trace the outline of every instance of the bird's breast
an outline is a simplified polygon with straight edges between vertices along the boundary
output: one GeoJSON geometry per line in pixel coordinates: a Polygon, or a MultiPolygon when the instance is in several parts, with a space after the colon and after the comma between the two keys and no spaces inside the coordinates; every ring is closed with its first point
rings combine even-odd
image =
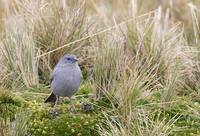
{"type": "Polygon", "coordinates": [[[53,74],[54,75],[53,80],[51,84],[51,87],[53,91],[55,94],[56,95],[66,97],[71,97],[78,89],[80,85],[81,78],[81,74],[80,69],[76,68],[66,69],[68,68],[59,68],[55,69],[55,70],[53,74]]]}

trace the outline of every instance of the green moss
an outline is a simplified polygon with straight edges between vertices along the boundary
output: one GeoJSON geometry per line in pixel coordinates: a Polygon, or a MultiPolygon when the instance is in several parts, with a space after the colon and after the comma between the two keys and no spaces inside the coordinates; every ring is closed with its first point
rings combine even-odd
{"type": "Polygon", "coordinates": [[[9,104],[16,105],[20,106],[20,102],[19,101],[15,101],[14,99],[14,95],[13,94],[12,95],[10,91],[6,90],[1,90],[0,93],[0,104],[9,104]]]}
{"type": "Polygon", "coordinates": [[[80,134],[84,136],[94,136],[98,135],[96,126],[97,122],[97,118],[92,116],[80,114],[63,114],[58,117],[54,119],[45,118],[41,119],[35,119],[31,120],[30,126],[30,133],[33,135],[40,135],[44,136],[53,135],[60,136],[58,135],[68,136],[72,136],[80,134]]]}
{"type": "Polygon", "coordinates": [[[10,91],[6,90],[1,90],[0,93],[0,117],[5,119],[9,118],[10,119],[14,119],[15,115],[21,108],[24,104],[24,102],[23,98],[13,95],[10,91]]]}
{"type": "Polygon", "coordinates": [[[77,93],[77,95],[82,95],[83,94],[87,95],[87,94],[95,92],[94,91],[94,90],[91,86],[90,82],[84,81],[79,89],[77,93]]]}
{"type": "Polygon", "coordinates": [[[33,103],[29,103],[29,110],[32,111],[32,116],[29,122],[28,126],[28,130],[31,135],[36,136],[40,135],[43,136],[50,136],[48,135],[59,136],[61,135],[66,136],[72,136],[76,135],[89,136],[96,136],[98,135],[97,128],[97,124],[101,121],[102,117],[101,114],[93,112],[89,113],[86,113],[81,110],[79,106],[76,106],[77,109],[75,113],[70,111],[68,105],[58,105],[56,108],[57,115],[52,115],[55,113],[51,111],[56,110],[54,109],[45,104],[41,104],[34,102],[33,103]]]}

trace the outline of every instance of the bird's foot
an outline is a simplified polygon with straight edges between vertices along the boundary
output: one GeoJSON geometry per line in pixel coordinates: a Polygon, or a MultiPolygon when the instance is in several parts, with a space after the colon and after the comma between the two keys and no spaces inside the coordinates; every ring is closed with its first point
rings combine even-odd
{"type": "Polygon", "coordinates": [[[83,110],[86,112],[90,112],[94,111],[94,106],[90,103],[88,103],[84,102],[81,107],[82,107],[82,111],[83,110]]]}
{"type": "Polygon", "coordinates": [[[62,105],[63,103],[64,105],[65,99],[62,97],[61,97],[58,102],[58,104],[62,105]]]}
{"type": "Polygon", "coordinates": [[[58,111],[55,107],[53,108],[49,111],[49,114],[50,118],[55,118],[59,115],[58,111]]]}

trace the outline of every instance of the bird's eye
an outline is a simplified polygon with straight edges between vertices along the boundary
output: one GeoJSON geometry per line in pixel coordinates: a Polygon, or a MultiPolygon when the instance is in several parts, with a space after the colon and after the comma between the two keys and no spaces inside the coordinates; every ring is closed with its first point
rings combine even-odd
{"type": "Polygon", "coordinates": [[[72,60],[69,58],[67,58],[67,60],[72,60]]]}

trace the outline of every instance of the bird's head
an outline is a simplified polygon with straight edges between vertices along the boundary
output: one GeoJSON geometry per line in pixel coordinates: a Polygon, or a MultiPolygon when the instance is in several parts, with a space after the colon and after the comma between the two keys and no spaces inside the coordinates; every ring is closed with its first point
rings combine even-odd
{"type": "Polygon", "coordinates": [[[76,64],[78,60],[76,56],[72,54],[66,54],[68,55],[64,55],[60,60],[59,63],[64,64],[76,64]]]}

